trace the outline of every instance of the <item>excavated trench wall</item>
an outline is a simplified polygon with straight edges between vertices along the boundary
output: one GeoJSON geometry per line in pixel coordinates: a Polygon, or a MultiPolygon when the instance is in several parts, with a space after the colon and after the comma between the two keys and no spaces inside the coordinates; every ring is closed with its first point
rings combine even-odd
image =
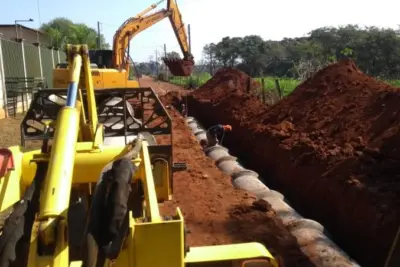
{"type": "MultiPolygon", "coordinates": [[[[317,266],[322,267],[334,267],[338,266],[345,267],[359,267],[359,265],[355,262],[329,239],[323,226],[317,222],[309,219],[304,218],[299,214],[289,205],[285,196],[278,192],[270,189],[260,181],[263,179],[254,171],[246,169],[238,162],[237,158],[230,155],[229,150],[222,146],[216,145],[205,149],[206,155],[214,160],[218,168],[226,174],[231,176],[233,185],[237,188],[247,191],[255,195],[259,199],[265,200],[269,203],[288,230],[294,236],[301,247],[302,252],[317,266]]],[[[186,122],[188,126],[192,131],[199,143],[207,139],[205,129],[192,117],[187,117],[186,122]]]]}
{"type": "Polygon", "coordinates": [[[187,98],[189,116],[193,116],[206,127],[216,124],[231,124],[234,130],[224,137],[224,145],[249,168],[259,173],[271,187],[283,192],[293,207],[303,215],[321,222],[332,235],[334,240],[363,266],[383,266],[400,221],[398,208],[400,191],[396,182],[396,167],[400,162],[399,157],[392,148],[399,140],[400,127],[394,127],[389,131],[384,129],[378,130],[378,115],[384,126],[388,127],[397,121],[400,126],[400,115],[395,108],[375,111],[374,109],[387,109],[388,104],[393,105],[393,97],[400,100],[400,94],[388,86],[365,77],[352,62],[345,62],[330,67],[316,75],[313,80],[320,79],[319,83],[312,85],[313,81],[307,81],[289,97],[270,109],[239,88],[247,83],[244,74],[230,75],[220,74],[218,81],[214,79],[187,98]],[[371,178],[380,179],[379,171],[387,178],[380,183],[373,183],[371,178]],[[374,129],[370,129],[368,122],[360,124],[363,119],[370,120],[374,129]],[[352,81],[347,75],[358,76],[359,81],[352,81]],[[317,119],[320,113],[326,114],[324,120],[317,119]],[[388,139],[392,140],[391,145],[383,141],[388,139]],[[345,102],[339,109],[337,102],[345,102]],[[331,138],[327,138],[327,131],[331,134],[331,138]],[[389,97],[391,103],[384,103],[389,97]],[[296,108],[305,111],[299,113],[296,108]],[[381,117],[382,113],[390,117],[381,117]],[[225,82],[226,86],[219,86],[225,82]],[[352,120],[346,118],[354,116],[352,120]]]}

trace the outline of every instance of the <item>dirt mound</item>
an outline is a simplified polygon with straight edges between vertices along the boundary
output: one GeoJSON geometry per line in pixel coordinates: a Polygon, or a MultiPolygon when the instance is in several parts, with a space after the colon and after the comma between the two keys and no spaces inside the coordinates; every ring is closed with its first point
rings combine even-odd
{"type": "Polygon", "coordinates": [[[259,83],[246,74],[236,69],[227,67],[229,68],[223,68],[218,70],[215,75],[202,86],[192,94],[199,99],[206,100],[210,100],[214,102],[219,100],[225,98],[227,94],[238,93],[246,93],[259,86],[259,83]]]}
{"type": "Polygon", "coordinates": [[[400,94],[399,90],[365,75],[355,66],[354,62],[347,60],[329,66],[319,72],[312,78],[304,82],[290,95],[276,105],[269,108],[245,93],[229,92],[224,96],[218,95],[208,103],[204,103],[204,99],[208,99],[216,89],[203,86],[201,94],[195,93],[190,101],[189,112],[207,126],[216,123],[230,123],[234,131],[225,137],[224,142],[246,165],[262,174],[269,184],[285,192],[295,207],[304,215],[320,221],[328,228],[339,244],[364,266],[382,266],[400,221],[400,184],[398,179],[398,170],[400,155],[396,150],[400,142],[400,109],[398,105],[400,94]]]}
{"type": "Polygon", "coordinates": [[[171,91],[163,95],[159,96],[159,98],[165,106],[170,105],[174,105],[172,106],[178,107],[183,100],[186,94],[185,92],[177,91],[171,91]]]}

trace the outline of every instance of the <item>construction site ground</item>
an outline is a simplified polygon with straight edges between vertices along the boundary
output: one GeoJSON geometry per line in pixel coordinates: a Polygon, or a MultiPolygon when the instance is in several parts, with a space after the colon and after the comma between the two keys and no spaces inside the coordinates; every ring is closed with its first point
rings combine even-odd
{"type": "MultiPolygon", "coordinates": [[[[265,105],[258,95],[257,85],[252,78],[237,69],[223,68],[217,71],[212,78],[185,99],[190,114],[205,127],[219,123],[232,125],[233,131],[226,135],[223,142],[233,156],[237,156],[246,167],[257,172],[268,186],[283,193],[293,207],[304,216],[321,223],[334,241],[362,266],[384,266],[391,256],[391,248],[395,246],[400,221],[399,204],[400,189],[398,180],[400,119],[398,106],[399,90],[362,72],[352,60],[345,59],[325,67],[303,82],[290,94],[272,106],[265,105]]],[[[167,98],[176,106],[182,103],[178,95],[171,92],[167,98]]],[[[400,262],[392,256],[392,266],[400,266],[400,262]]]]}
{"type": "MultiPolygon", "coordinates": [[[[161,207],[161,212],[166,215],[173,213],[176,207],[180,207],[183,213],[188,230],[187,241],[190,246],[198,246],[224,244],[257,241],[265,244],[270,251],[274,255],[287,266],[302,267],[315,266],[301,251],[296,239],[289,233],[281,221],[275,214],[270,205],[263,201],[256,201],[255,197],[243,191],[234,188],[231,183],[230,178],[219,171],[212,160],[206,157],[184,122],[184,118],[171,106],[168,110],[173,121],[174,162],[186,162],[188,167],[185,171],[174,174],[174,199],[161,207]]],[[[23,116],[19,116],[0,120],[0,127],[2,131],[0,139],[0,147],[6,147],[20,143],[19,127],[23,116]]],[[[183,91],[181,87],[162,82],[155,82],[149,77],[142,77],[141,82],[141,87],[153,87],[159,95],[163,95],[170,91],[183,91]]]]}

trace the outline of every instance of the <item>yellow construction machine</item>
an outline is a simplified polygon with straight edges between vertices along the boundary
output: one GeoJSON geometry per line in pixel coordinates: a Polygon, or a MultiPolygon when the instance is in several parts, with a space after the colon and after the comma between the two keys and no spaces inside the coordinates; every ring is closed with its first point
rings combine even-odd
{"type": "MultiPolygon", "coordinates": [[[[152,5],[134,17],[130,18],[124,22],[116,32],[113,41],[113,50],[93,50],[88,52],[92,63],[92,72],[94,89],[123,88],[139,87],[139,83],[134,73],[134,69],[131,68],[130,52],[130,40],[140,32],[147,29],[162,20],[168,17],[180,46],[183,55],[183,59],[173,58],[163,58],[171,73],[175,76],[190,76],[194,67],[194,62],[186,32],[179,9],[175,0],[167,0],[167,9],[163,9],[150,15],[146,15],[164,0],[152,5]]],[[[68,64],[58,64],[57,68],[53,70],[53,88],[67,88],[69,82],[68,78],[69,72],[67,68],[68,64]]],[[[83,82],[83,75],[80,80],[83,82]]]]}
{"type": "Polygon", "coordinates": [[[39,140],[42,147],[28,151],[21,145],[0,150],[0,214],[1,222],[0,249],[0,266],[58,267],[99,266],[157,267],[210,266],[279,266],[263,244],[251,243],[198,247],[188,247],[185,236],[185,224],[179,207],[173,217],[160,215],[159,204],[172,198],[173,172],[187,169],[184,163],[174,163],[172,156],[172,126],[171,119],[152,88],[124,88],[94,91],[87,45],[74,45],[67,48],[70,84],[66,90],[56,89],[43,90],[35,94],[28,112],[21,125],[22,144],[27,140],[39,140]],[[106,107],[98,107],[94,96],[108,94],[121,100],[106,107]],[[133,116],[128,109],[132,102],[140,103],[143,107],[140,116],[133,116]],[[80,73],[84,74],[84,84],[79,84],[80,73]]]}

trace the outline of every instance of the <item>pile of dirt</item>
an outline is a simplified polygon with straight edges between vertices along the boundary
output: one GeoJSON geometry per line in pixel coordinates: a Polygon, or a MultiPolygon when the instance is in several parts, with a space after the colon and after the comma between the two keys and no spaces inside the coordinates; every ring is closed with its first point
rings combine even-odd
{"type": "Polygon", "coordinates": [[[176,207],[181,208],[188,230],[187,241],[190,246],[204,246],[245,242],[261,242],[270,250],[273,255],[283,259],[287,266],[299,266],[303,267],[314,266],[310,261],[301,251],[296,239],[289,233],[268,203],[255,201],[255,197],[241,190],[235,189],[232,185],[230,177],[225,175],[218,170],[212,159],[207,158],[182,118],[176,110],[171,108],[169,112],[173,122],[173,140],[174,146],[173,151],[174,161],[187,163],[188,171],[174,173],[173,189],[174,196],[172,201],[165,203],[161,208],[162,213],[168,215],[175,214],[176,207]]]}
{"type": "Polygon", "coordinates": [[[187,92],[181,91],[171,91],[163,95],[159,96],[159,98],[165,106],[169,106],[172,105],[176,107],[179,107],[181,103],[185,102],[184,101],[184,98],[187,94],[187,92]]]}
{"type": "Polygon", "coordinates": [[[215,75],[202,86],[193,93],[197,98],[207,102],[207,100],[213,102],[217,102],[220,100],[225,98],[227,94],[238,93],[240,94],[247,93],[260,86],[259,83],[244,73],[238,70],[233,68],[227,67],[218,70],[215,75]]]}
{"type": "MultiPolygon", "coordinates": [[[[360,71],[352,61],[344,60],[320,71],[313,77],[301,84],[292,94],[273,106],[268,108],[248,94],[243,86],[230,91],[224,91],[224,96],[219,93],[212,99],[214,92],[221,92],[221,88],[227,88],[228,82],[224,79],[221,84],[215,83],[214,88],[208,85],[195,92],[189,102],[189,114],[194,116],[207,126],[218,123],[230,123],[234,131],[225,136],[224,142],[234,154],[238,155],[248,167],[257,171],[263,175],[269,184],[283,191],[294,205],[303,215],[320,221],[327,227],[339,244],[364,266],[382,266],[400,221],[400,190],[397,167],[400,162],[400,153],[396,152],[400,141],[400,110],[398,106],[400,90],[369,77],[360,71]]],[[[237,80],[247,80],[246,74],[239,74],[237,80]]],[[[223,80],[218,77],[214,77],[214,81],[223,80]]]]}

